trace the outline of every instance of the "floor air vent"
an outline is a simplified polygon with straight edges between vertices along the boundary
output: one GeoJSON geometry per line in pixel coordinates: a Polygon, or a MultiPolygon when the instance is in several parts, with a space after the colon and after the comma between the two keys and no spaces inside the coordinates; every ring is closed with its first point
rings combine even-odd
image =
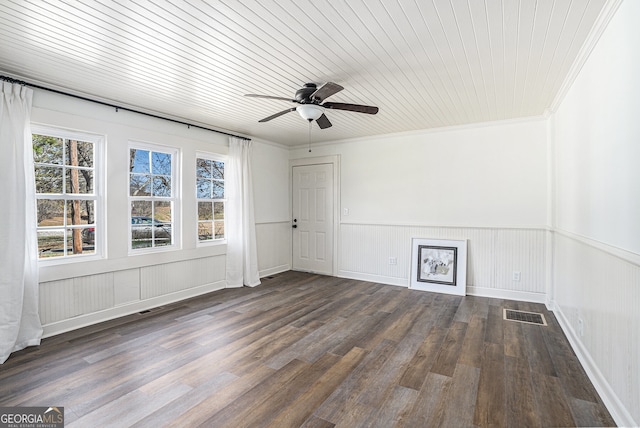
{"type": "Polygon", "coordinates": [[[142,315],[147,314],[153,312],[155,312],[163,308],[164,307],[157,307],[149,309],[148,309],[138,312],[138,314],[142,315]]]}
{"type": "Polygon", "coordinates": [[[538,325],[542,325],[546,326],[547,324],[543,314],[509,309],[504,308],[504,319],[507,320],[521,322],[525,323],[538,325]]]}

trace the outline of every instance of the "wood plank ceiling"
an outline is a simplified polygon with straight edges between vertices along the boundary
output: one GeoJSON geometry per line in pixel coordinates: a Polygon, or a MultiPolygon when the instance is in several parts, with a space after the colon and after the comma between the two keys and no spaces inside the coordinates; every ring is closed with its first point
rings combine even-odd
{"type": "Polygon", "coordinates": [[[319,142],[522,117],[543,115],[552,105],[576,61],[584,55],[583,47],[593,34],[601,14],[616,0],[262,0],[258,1],[144,0],[1,0],[0,5],[0,72],[4,75],[78,93],[286,145],[307,144],[308,125],[295,111],[263,124],[257,120],[296,105],[283,101],[243,97],[249,92],[291,98],[304,83],[334,81],[346,89],[331,97],[329,101],[376,105],[381,109],[377,116],[334,110],[326,112],[334,127],[322,130],[313,125],[312,142],[319,142]]]}

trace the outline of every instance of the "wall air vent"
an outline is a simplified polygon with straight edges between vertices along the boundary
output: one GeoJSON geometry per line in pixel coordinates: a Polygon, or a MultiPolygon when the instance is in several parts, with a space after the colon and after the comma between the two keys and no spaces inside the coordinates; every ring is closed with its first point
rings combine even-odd
{"type": "Polygon", "coordinates": [[[530,324],[541,325],[546,326],[547,324],[543,314],[509,309],[503,309],[504,320],[515,321],[530,324]]]}

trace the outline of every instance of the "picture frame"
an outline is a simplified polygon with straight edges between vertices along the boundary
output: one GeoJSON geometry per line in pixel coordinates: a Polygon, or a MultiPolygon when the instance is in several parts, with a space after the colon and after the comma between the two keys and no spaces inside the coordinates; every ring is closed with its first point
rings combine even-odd
{"type": "Polygon", "coordinates": [[[467,240],[449,240],[418,238],[412,238],[411,265],[409,288],[424,291],[466,296],[467,240]]]}

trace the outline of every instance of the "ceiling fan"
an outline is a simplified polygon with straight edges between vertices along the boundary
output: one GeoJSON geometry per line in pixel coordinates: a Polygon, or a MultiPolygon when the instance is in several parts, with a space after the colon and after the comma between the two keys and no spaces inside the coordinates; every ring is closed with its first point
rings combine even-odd
{"type": "Polygon", "coordinates": [[[247,94],[244,96],[271,99],[287,101],[299,104],[297,107],[293,107],[274,114],[258,121],[260,122],[266,122],[295,110],[299,113],[302,118],[310,122],[315,120],[321,129],[330,128],[332,124],[324,113],[326,109],[342,110],[370,114],[375,114],[379,111],[378,107],[345,103],[340,103],[324,102],[325,99],[344,89],[342,86],[332,82],[327,82],[319,87],[314,83],[306,83],[303,88],[296,91],[294,99],[274,96],[253,94],[247,94]]]}

